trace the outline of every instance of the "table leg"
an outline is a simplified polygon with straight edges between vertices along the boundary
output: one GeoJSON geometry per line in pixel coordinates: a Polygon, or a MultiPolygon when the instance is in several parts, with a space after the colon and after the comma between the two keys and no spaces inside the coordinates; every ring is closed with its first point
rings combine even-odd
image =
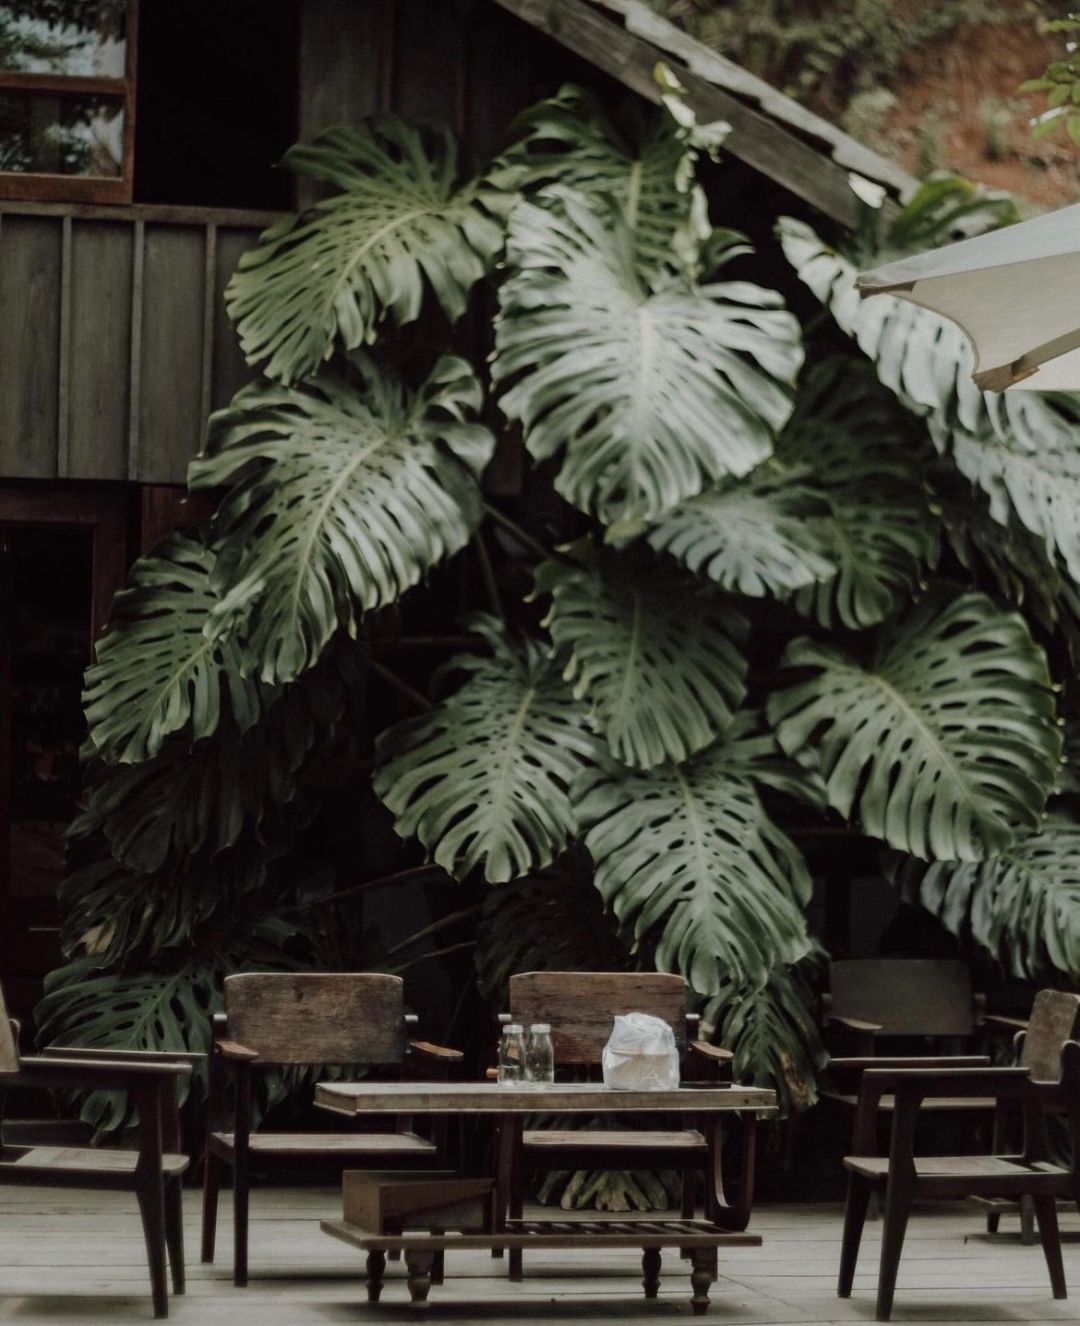
{"type": "Polygon", "coordinates": [[[694,1315],[704,1315],[709,1309],[709,1291],[718,1276],[717,1253],[715,1248],[699,1248],[693,1250],[691,1278],[692,1292],[691,1306],[694,1315]]]}
{"type": "Polygon", "coordinates": [[[642,1264],[645,1299],[656,1299],[659,1291],[661,1265],[662,1257],[660,1248],[648,1248],[643,1251],[642,1264]]]}
{"type": "MultiPolygon", "coordinates": [[[[494,1185],[491,1217],[492,1233],[497,1234],[506,1230],[506,1219],[513,1186],[518,1141],[521,1129],[521,1122],[517,1115],[505,1114],[497,1117],[494,1136],[494,1185]]],[[[504,1250],[502,1246],[493,1244],[492,1257],[501,1257],[504,1250]]]]}
{"type": "Polygon", "coordinates": [[[736,1197],[731,1201],[727,1195],[723,1172],[723,1116],[715,1113],[708,1121],[706,1129],[709,1151],[709,1164],[706,1180],[705,1214],[712,1222],[729,1231],[740,1232],[746,1229],[751,1215],[754,1185],[757,1116],[755,1111],[738,1111],[742,1130],[742,1153],[736,1197]]]}
{"type": "Polygon", "coordinates": [[[374,1303],[379,1302],[386,1262],[386,1254],[380,1250],[373,1250],[368,1252],[366,1261],[367,1279],[367,1293],[368,1301],[374,1303]]]}
{"type": "Polygon", "coordinates": [[[410,1250],[405,1253],[405,1259],[408,1276],[407,1282],[411,1301],[415,1303],[422,1303],[427,1301],[431,1285],[431,1276],[434,1254],[429,1251],[418,1251],[410,1250]]]}

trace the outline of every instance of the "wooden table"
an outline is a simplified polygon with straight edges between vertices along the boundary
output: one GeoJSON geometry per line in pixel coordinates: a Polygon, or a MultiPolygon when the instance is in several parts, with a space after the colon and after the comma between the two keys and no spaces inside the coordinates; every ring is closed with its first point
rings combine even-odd
{"type": "MultiPolygon", "coordinates": [[[[490,1117],[496,1126],[493,1236],[507,1230],[506,1213],[523,1120],[527,1114],[579,1114],[672,1113],[691,1116],[704,1133],[709,1149],[705,1210],[711,1229],[738,1233],[746,1229],[752,1208],[756,1115],[776,1110],[776,1096],[772,1090],[736,1085],[689,1085],[663,1091],[620,1091],[591,1083],[514,1086],[490,1082],[326,1082],[317,1086],[314,1100],[319,1107],[344,1115],[468,1114],[490,1117]],[[726,1193],[722,1166],[722,1123],[733,1114],[739,1117],[744,1134],[739,1179],[734,1198],[726,1193]]],[[[520,1250],[510,1244],[510,1277],[520,1276],[520,1250]]]]}

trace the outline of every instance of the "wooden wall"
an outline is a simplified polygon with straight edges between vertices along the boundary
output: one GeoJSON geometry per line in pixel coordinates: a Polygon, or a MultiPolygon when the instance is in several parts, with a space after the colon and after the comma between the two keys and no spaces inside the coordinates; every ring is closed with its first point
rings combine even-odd
{"type": "Polygon", "coordinates": [[[183,484],[188,460],[200,446],[206,414],[228,401],[249,375],[224,310],[222,292],[240,254],[274,215],[156,207],[100,207],[4,202],[0,204],[0,478],[128,480],[183,484]]]}
{"type": "MultiPolygon", "coordinates": [[[[0,201],[0,479],[128,480],[156,484],[183,484],[188,461],[200,446],[207,414],[225,404],[249,376],[224,309],[222,292],[240,254],[274,218],[273,214],[140,205],[108,207],[0,201]]],[[[473,162],[484,162],[496,149],[513,115],[568,79],[603,85],[603,76],[488,0],[302,0],[298,37],[300,137],[309,138],[322,127],[356,120],[380,107],[451,126],[473,162]]]]}

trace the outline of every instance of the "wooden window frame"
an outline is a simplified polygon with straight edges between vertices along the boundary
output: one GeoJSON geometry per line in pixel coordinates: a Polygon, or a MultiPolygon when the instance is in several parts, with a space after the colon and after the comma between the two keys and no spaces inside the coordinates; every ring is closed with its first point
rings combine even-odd
{"type": "Polygon", "coordinates": [[[123,78],[76,77],[59,74],[41,74],[0,70],[0,91],[43,93],[59,96],[103,95],[123,100],[124,126],[120,177],[79,176],[40,172],[0,172],[0,199],[50,202],[131,203],[133,196],[138,22],[139,0],[128,0],[127,26],[125,36],[125,73],[123,78]]]}

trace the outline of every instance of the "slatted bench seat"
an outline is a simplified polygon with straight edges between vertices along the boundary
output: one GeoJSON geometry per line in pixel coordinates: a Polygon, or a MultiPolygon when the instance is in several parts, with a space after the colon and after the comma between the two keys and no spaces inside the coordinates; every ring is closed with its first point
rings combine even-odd
{"type": "Polygon", "coordinates": [[[379,1302],[387,1254],[404,1253],[411,1302],[426,1302],[432,1282],[432,1268],[439,1254],[454,1250],[527,1249],[641,1249],[645,1298],[656,1298],[659,1289],[662,1249],[673,1249],[686,1254],[691,1261],[692,1311],[697,1316],[707,1312],[710,1289],[717,1278],[718,1248],[761,1246],[759,1235],[726,1231],[705,1220],[638,1220],[552,1221],[515,1220],[508,1223],[504,1233],[405,1233],[394,1236],[370,1232],[346,1220],[322,1220],[322,1231],[367,1253],[367,1288],[369,1302],[379,1302]]]}

